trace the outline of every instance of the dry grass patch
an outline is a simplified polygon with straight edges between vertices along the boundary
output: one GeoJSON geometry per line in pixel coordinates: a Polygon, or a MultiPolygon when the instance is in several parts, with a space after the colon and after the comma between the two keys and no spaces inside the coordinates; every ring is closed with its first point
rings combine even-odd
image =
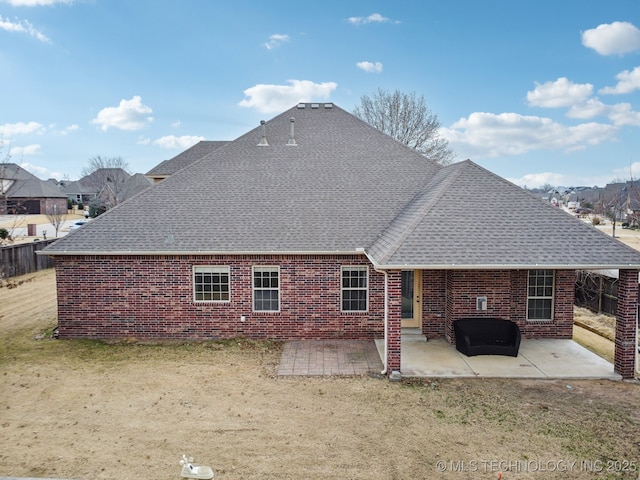
{"type": "Polygon", "coordinates": [[[51,340],[46,334],[55,324],[55,297],[40,301],[39,291],[47,292],[53,279],[45,274],[11,289],[0,290],[0,476],[104,479],[125,478],[178,479],[182,452],[215,469],[216,479],[437,478],[445,471],[447,479],[497,478],[498,470],[505,470],[504,479],[599,478],[637,479],[640,454],[640,384],[629,382],[593,381],[548,381],[483,379],[417,380],[395,383],[375,378],[277,377],[275,373],[282,345],[276,342],[234,341],[151,345],[51,340]]]}

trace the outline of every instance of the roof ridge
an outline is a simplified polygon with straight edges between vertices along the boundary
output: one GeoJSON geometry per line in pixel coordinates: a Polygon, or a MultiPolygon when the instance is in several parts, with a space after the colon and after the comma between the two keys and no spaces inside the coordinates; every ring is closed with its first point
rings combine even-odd
{"type": "Polygon", "coordinates": [[[424,187],[414,197],[387,227],[380,237],[381,238],[395,225],[401,222],[404,217],[410,217],[410,221],[390,243],[387,248],[381,247],[384,252],[379,263],[383,263],[395,253],[409,235],[417,228],[425,214],[429,211],[448,190],[448,189],[460,175],[464,168],[472,162],[465,160],[444,167],[436,173],[424,187]],[[433,190],[428,189],[435,183],[437,187],[433,190]],[[438,178],[443,174],[446,174],[443,179],[438,178]]]}

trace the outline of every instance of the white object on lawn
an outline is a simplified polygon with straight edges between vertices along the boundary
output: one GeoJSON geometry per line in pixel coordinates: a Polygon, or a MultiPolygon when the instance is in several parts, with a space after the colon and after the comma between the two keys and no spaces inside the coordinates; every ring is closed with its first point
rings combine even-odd
{"type": "Polygon", "coordinates": [[[194,466],[192,463],[194,458],[190,457],[188,458],[183,454],[180,464],[182,467],[181,475],[183,478],[202,479],[210,479],[214,477],[214,473],[210,466],[194,466]]]}

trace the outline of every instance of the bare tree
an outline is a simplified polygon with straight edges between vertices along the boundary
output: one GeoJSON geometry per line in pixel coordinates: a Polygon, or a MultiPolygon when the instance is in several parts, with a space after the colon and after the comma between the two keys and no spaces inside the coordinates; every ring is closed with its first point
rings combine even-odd
{"type": "Polygon", "coordinates": [[[64,221],[66,211],[62,211],[57,207],[59,206],[54,204],[47,209],[45,214],[47,218],[55,230],[55,237],[58,237],[58,232],[60,227],[64,221]]]}
{"type": "Polygon", "coordinates": [[[455,154],[449,147],[448,141],[439,135],[440,123],[436,114],[431,111],[426,104],[423,96],[417,97],[415,93],[405,93],[398,90],[392,92],[380,88],[370,96],[364,94],[360,100],[360,104],[354,108],[353,114],[367,123],[434,161],[443,165],[451,163],[455,158],[455,154]]]}
{"type": "Polygon", "coordinates": [[[619,182],[609,184],[605,187],[605,191],[603,196],[596,206],[596,212],[608,218],[612,223],[612,236],[616,237],[616,225],[618,221],[630,220],[635,221],[637,216],[635,213],[640,203],[640,192],[636,181],[631,180],[623,183],[619,182]]]}
{"type": "Polygon", "coordinates": [[[92,204],[96,210],[101,211],[111,208],[119,203],[119,197],[125,185],[126,180],[130,177],[128,163],[120,157],[104,157],[99,155],[89,159],[88,165],[82,169],[82,175],[90,180],[92,189],[96,192],[96,199],[92,200],[92,204]]]}

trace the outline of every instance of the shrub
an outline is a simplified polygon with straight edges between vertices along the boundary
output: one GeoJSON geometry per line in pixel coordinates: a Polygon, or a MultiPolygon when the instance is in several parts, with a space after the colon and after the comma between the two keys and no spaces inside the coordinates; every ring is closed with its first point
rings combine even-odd
{"type": "Polygon", "coordinates": [[[600,225],[601,221],[599,217],[596,216],[592,218],[592,225],[597,226],[595,225],[600,225]]]}

